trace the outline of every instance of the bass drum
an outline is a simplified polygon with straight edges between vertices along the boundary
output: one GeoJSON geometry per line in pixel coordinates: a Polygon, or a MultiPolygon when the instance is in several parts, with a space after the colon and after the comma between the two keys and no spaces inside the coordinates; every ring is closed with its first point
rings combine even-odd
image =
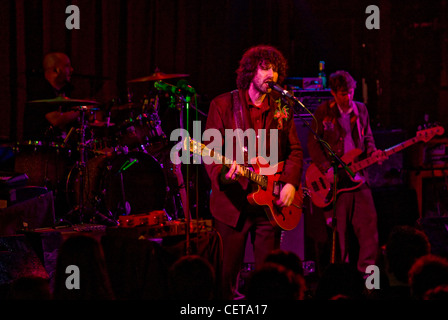
{"type": "Polygon", "coordinates": [[[131,152],[127,154],[121,154],[106,161],[103,166],[100,181],[100,187],[102,198],[102,205],[114,215],[120,215],[121,213],[134,214],[148,213],[155,210],[164,210],[167,199],[167,188],[166,177],[161,165],[151,155],[140,152],[131,152]]]}

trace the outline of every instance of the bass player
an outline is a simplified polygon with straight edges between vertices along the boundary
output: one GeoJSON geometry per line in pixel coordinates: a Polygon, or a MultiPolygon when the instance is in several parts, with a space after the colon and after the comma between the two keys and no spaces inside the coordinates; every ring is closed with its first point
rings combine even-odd
{"type": "MultiPolygon", "coordinates": [[[[371,128],[368,111],[365,104],[353,100],[356,82],[347,71],[337,71],[329,76],[329,85],[333,99],[325,101],[316,110],[314,114],[315,120],[311,125],[319,139],[310,131],[307,144],[312,163],[316,165],[326,179],[329,184],[335,182],[334,171],[334,164],[340,165],[331,158],[327,149],[322,144],[322,140],[327,143],[336,156],[341,157],[354,149],[360,149],[363,153],[358,157],[363,158],[372,156],[379,157],[379,165],[387,158],[383,151],[377,150],[371,128]]],[[[364,181],[358,188],[339,193],[335,202],[323,209],[327,224],[335,229],[336,235],[333,241],[338,242],[339,246],[340,258],[336,257],[337,262],[352,263],[357,267],[358,271],[365,275],[366,267],[377,263],[378,244],[377,214],[371,190],[368,184],[368,178],[366,170],[361,171],[352,176],[340,167],[336,168],[338,184],[343,174],[354,181],[364,181]],[[348,240],[355,238],[349,236],[352,231],[359,245],[352,247],[348,240]],[[352,255],[351,248],[359,248],[359,251],[352,255]],[[332,220],[336,216],[336,221],[332,220]]]]}

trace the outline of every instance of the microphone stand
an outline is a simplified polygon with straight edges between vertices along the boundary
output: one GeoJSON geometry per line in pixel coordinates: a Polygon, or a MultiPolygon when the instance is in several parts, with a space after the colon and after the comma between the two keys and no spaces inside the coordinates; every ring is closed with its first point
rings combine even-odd
{"type": "MultiPolygon", "coordinates": [[[[355,175],[345,162],[339,157],[335,153],[331,148],[328,143],[322,140],[311,126],[310,123],[299,114],[299,116],[303,121],[309,130],[314,136],[319,143],[327,150],[328,154],[332,160],[333,174],[334,179],[332,189],[333,187],[333,194],[332,192],[333,200],[332,229],[332,242],[331,259],[331,263],[334,264],[335,262],[336,236],[336,228],[337,224],[336,217],[336,208],[337,186],[337,170],[340,165],[351,177],[354,177],[355,175]]],[[[303,104],[300,100],[295,97],[291,95],[287,94],[287,90],[281,92],[282,96],[282,99],[286,100],[287,103],[292,100],[294,104],[299,106],[305,109],[309,113],[309,111],[303,104]]]]}

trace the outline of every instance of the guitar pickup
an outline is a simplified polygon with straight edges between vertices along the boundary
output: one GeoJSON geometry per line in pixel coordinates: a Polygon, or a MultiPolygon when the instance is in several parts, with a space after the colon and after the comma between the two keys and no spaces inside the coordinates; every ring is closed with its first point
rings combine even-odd
{"type": "Polygon", "coordinates": [[[321,177],[319,177],[319,181],[323,188],[324,189],[328,188],[327,187],[325,181],[326,180],[321,177]]]}
{"type": "Polygon", "coordinates": [[[281,191],[284,185],[284,183],[277,181],[275,182],[274,182],[273,186],[272,195],[275,197],[279,197],[281,191]]]}

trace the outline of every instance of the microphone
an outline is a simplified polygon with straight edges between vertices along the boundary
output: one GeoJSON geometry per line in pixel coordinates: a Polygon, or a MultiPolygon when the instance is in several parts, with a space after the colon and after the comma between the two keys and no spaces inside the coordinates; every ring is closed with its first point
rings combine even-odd
{"type": "Polygon", "coordinates": [[[194,88],[190,85],[187,83],[189,82],[184,79],[182,79],[177,82],[177,87],[186,92],[194,95],[196,92],[194,88]]]}
{"type": "Polygon", "coordinates": [[[186,82],[183,82],[179,81],[177,86],[172,85],[161,81],[158,81],[154,83],[154,87],[159,90],[162,90],[170,93],[177,94],[182,94],[180,93],[185,92],[188,94],[195,94],[195,90],[186,82]]]}
{"type": "Polygon", "coordinates": [[[290,93],[286,90],[284,89],[273,81],[269,81],[267,82],[270,88],[280,93],[288,98],[293,99],[295,100],[296,98],[290,93]]]}

